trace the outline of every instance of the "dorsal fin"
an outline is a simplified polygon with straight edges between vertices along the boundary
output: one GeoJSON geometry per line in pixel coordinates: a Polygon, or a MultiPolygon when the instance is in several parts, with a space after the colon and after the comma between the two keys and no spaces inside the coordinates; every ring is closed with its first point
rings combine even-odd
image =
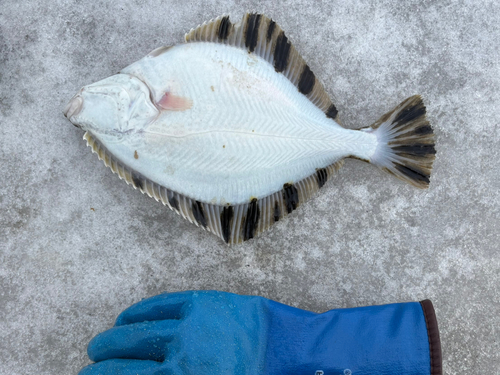
{"type": "Polygon", "coordinates": [[[255,54],[272,64],[277,72],[285,75],[289,81],[293,83],[302,94],[306,95],[309,100],[324,112],[326,116],[333,119],[340,125],[340,121],[337,110],[323,86],[288,39],[280,26],[270,18],[262,14],[246,13],[240,22],[234,24],[229,20],[229,16],[222,16],[202,24],[185,35],[185,42],[210,42],[231,45],[255,54]]]}

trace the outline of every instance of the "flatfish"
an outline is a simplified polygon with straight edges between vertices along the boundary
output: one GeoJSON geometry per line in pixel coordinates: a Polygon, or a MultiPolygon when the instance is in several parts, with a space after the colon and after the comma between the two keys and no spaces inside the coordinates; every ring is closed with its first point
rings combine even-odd
{"type": "Polygon", "coordinates": [[[426,109],[420,96],[411,96],[370,126],[355,130],[341,127],[337,109],[321,83],[276,22],[262,14],[246,13],[240,22],[232,23],[228,16],[222,16],[203,24],[187,33],[183,44],[158,48],[113,76],[82,88],[71,100],[64,111],[67,118],[76,126],[85,131],[84,139],[104,163],[129,184],[159,201],[191,222],[215,234],[229,244],[239,243],[255,237],[295,210],[326,184],[341,166],[344,158],[353,158],[368,162],[419,188],[427,188],[435,155],[433,130],[426,118],[426,109]]]}

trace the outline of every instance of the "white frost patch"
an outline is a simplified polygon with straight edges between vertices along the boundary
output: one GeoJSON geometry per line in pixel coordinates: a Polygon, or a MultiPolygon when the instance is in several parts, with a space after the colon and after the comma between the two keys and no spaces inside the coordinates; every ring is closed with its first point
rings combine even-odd
{"type": "Polygon", "coordinates": [[[471,259],[470,256],[459,249],[455,248],[448,248],[447,250],[443,250],[441,262],[440,260],[438,268],[443,277],[449,277],[451,271],[455,271],[457,275],[461,275],[469,279],[475,279],[475,269],[477,265],[475,260],[471,259]]]}
{"type": "Polygon", "coordinates": [[[349,188],[349,193],[356,198],[361,201],[364,200],[369,200],[373,195],[372,193],[368,191],[368,189],[366,185],[357,185],[349,188]]]}
{"type": "Polygon", "coordinates": [[[303,271],[306,267],[307,266],[304,260],[303,259],[303,254],[302,252],[298,252],[295,257],[293,262],[295,267],[300,270],[303,271]]]}

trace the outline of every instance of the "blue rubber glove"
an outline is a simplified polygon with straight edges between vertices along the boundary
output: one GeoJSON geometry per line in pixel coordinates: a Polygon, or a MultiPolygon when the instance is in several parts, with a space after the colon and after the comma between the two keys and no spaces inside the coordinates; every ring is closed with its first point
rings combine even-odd
{"type": "Polygon", "coordinates": [[[244,375],[374,375],[441,375],[441,353],[436,318],[430,301],[334,310],[319,314],[290,307],[258,296],[243,296],[217,291],[194,291],[159,295],[142,301],[125,310],[117,319],[115,327],[96,336],[88,345],[88,355],[96,363],[84,368],[79,375],[213,375],[217,374],[244,375]]]}

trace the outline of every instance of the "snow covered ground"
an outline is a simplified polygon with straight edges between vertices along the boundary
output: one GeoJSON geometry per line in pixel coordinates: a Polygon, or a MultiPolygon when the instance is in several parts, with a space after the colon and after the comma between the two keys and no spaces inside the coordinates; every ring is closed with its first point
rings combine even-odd
{"type": "Polygon", "coordinates": [[[441,332],[445,374],[495,374],[500,366],[500,256],[499,247],[500,197],[499,149],[500,135],[500,4],[494,1],[394,1],[356,0],[347,2],[305,0],[276,2],[254,1],[92,1],[60,0],[48,2],[3,0],[0,11],[0,164],[2,171],[0,199],[0,374],[76,374],[88,361],[85,346],[94,335],[110,327],[121,310],[143,298],[167,291],[214,289],[243,294],[256,294],[301,308],[319,312],[334,308],[429,299],[434,303],[441,332]],[[68,100],[84,85],[107,77],[158,47],[182,42],[185,32],[205,21],[225,13],[237,21],[246,10],[265,13],[277,21],[334,98],[344,126],[351,128],[366,127],[409,95],[422,94],[436,135],[437,156],[429,190],[423,192],[356,160],[348,160],[337,176],[314,198],[262,236],[239,246],[229,247],[213,235],[193,226],[159,203],[126,185],[97,159],[82,139],[83,134],[61,114],[68,100]]]}

